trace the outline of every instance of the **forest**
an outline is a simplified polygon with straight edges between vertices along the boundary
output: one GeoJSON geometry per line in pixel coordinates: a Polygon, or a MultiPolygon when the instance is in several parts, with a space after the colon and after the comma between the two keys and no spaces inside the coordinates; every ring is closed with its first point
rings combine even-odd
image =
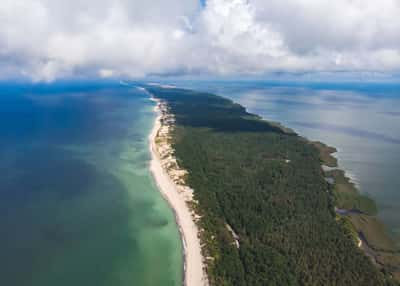
{"type": "Polygon", "coordinates": [[[337,219],[334,208],[334,192],[325,179],[321,167],[320,154],[315,146],[295,133],[287,131],[248,112],[241,106],[227,99],[211,94],[188,90],[156,87],[145,87],[157,98],[166,102],[176,119],[176,126],[173,132],[175,155],[180,165],[189,172],[187,182],[195,191],[195,198],[199,203],[194,206],[201,216],[202,240],[205,244],[203,251],[207,259],[207,271],[212,285],[258,286],[265,285],[358,285],[362,286],[397,285],[383,271],[379,271],[365,254],[358,248],[350,229],[344,225],[343,220],[337,219]],[[231,230],[238,236],[239,248],[235,243],[231,230]]]}

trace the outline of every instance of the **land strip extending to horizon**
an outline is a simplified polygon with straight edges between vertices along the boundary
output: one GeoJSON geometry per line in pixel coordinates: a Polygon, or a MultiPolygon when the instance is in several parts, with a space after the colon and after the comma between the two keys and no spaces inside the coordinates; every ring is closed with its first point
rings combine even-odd
{"type": "Polygon", "coordinates": [[[398,251],[385,232],[383,224],[375,218],[376,208],[372,200],[359,194],[344,172],[338,169],[336,160],[332,155],[335,149],[318,142],[310,142],[282,126],[267,122],[252,114],[247,113],[243,107],[219,96],[176,88],[150,85],[145,87],[157,104],[156,110],[158,114],[150,138],[152,159],[151,170],[161,192],[174,210],[179,225],[184,247],[184,285],[298,285],[396,285],[395,279],[399,277],[399,258],[398,251]]]}
{"type": "Polygon", "coordinates": [[[187,205],[193,202],[193,191],[186,187],[183,177],[186,173],[179,168],[173,154],[173,150],[171,144],[170,130],[173,126],[174,120],[172,115],[168,113],[166,104],[152,97],[151,99],[156,102],[155,112],[157,113],[153,128],[150,135],[150,146],[151,158],[150,169],[160,191],[174,211],[177,224],[179,228],[182,239],[184,254],[184,274],[183,281],[185,286],[193,285],[204,286],[208,285],[204,261],[201,250],[201,244],[199,236],[199,230],[196,224],[196,218],[195,214],[187,205]]]}

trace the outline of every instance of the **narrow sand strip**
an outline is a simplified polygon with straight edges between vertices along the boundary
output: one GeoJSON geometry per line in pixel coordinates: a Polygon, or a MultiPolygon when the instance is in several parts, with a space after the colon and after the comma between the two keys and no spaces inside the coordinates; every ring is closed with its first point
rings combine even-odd
{"type": "Polygon", "coordinates": [[[181,176],[185,171],[179,169],[176,164],[172,148],[168,143],[161,144],[163,138],[168,138],[170,127],[165,125],[166,119],[166,105],[155,99],[151,100],[158,102],[155,110],[158,114],[152,131],[149,138],[151,155],[150,169],[161,193],[173,209],[175,213],[176,221],[179,226],[184,248],[184,286],[208,286],[208,280],[205,271],[205,266],[203,257],[201,251],[201,244],[198,236],[199,232],[198,228],[195,222],[196,218],[195,214],[191,211],[187,204],[192,200],[192,192],[188,187],[184,185],[181,176]]]}

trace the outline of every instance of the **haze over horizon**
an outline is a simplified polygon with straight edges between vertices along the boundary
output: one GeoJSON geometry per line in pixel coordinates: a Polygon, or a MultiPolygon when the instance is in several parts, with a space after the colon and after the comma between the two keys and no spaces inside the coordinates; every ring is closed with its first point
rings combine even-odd
{"type": "Polygon", "coordinates": [[[333,286],[400,286],[400,122],[400,0],[38,0],[2,0],[0,7],[0,211],[0,286],[266,286],[320,285],[333,286]]]}
{"type": "Polygon", "coordinates": [[[213,0],[201,1],[197,0],[143,1],[112,0],[66,1],[56,0],[16,1],[6,0],[0,7],[0,80],[20,78],[36,81],[52,81],[57,79],[90,77],[107,78],[119,77],[130,78],[139,78],[151,76],[197,76],[220,77],[251,76],[257,77],[267,74],[327,74],[334,77],[341,74],[360,74],[372,78],[398,77],[400,68],[400,2],[395,0],[339,0],[335,1],[289,0],[213,0]]]}

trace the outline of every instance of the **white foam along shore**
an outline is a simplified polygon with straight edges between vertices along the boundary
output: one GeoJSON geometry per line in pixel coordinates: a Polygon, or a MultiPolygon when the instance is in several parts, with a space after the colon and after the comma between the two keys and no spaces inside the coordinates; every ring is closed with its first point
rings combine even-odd
{"type": "Polygon", "coordinates": [[[184,286],[205,286],[209,285],[205,269],[204,257],[202,255],[198,228],[195,221],[200,218],[189,208],[188,203],[195,203],[193,200],[193,191],[185,185],[184,178],[187,171],[180,169],[174,156],[174,152],[170,143],[170,132],[173,127],[174,121],[173,115],[169,114],[166,104],[152,97],[157,104],[154,111],[158,113],[150,137],[150,148],[151,156],[150,169],[160,191],[174,211],[177,223],[179,227],[184,249],[184,286]]]}

